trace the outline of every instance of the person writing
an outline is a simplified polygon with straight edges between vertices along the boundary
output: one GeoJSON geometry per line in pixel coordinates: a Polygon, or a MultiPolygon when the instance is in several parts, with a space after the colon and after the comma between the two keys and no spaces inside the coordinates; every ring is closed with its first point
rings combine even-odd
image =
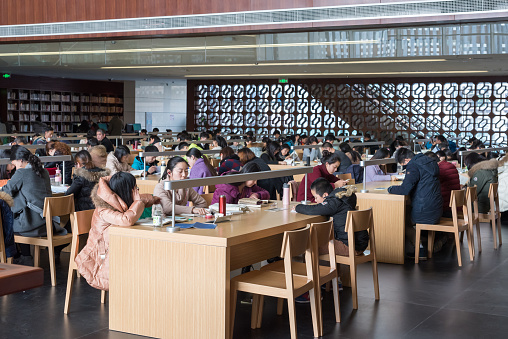
{"type": "MultiPolygon", "coordinates": [[[[391,173],[385,174],[385,172],[381,169],[379,165],[370,165],[365,168],[366,174],[366,182],[388,181],[393,180],[391,181],[395,181],[398,179],[394,176],[398,173],[391,173]]],[[[379,148],[370,160],[374,160],[389,159],[391,154],[387,148],[379,148]]]]}
{"type": "MultiPolygon", "coordinates": [[[[187,151],[186,155],[188,163],[191,168],[189,176],[189,179],[192,179],[208,177],[217,176],[217,173],[215,169],[211,164],[207,157],[202,155],[201,151],[196,148],[192,148],[187,151]]],[[[198,187],[194,187],[194,190],[199,194],[204,194],[204,186],[200,186],[198,187]]]]}
{"type": "Polygon", "coordinates": [[[124,145],[119,145],[115,151],[108,154],[107,158],[106,167],[110,170],[112,174],[119,172],[129,172],[134,170],[129,164],[128,162],[130,154],[130,151],[128,147],[124,145]]]}
{"type": "MultiPolygon", "coordinates": [[[[145,159],[142,158],[138,155],[139,156],[136,156],[132,165],[133,170],[142,170],[148,174],[153,174],[158,171],[157,170],[157,166],[159,162],[156,160],[156,156],[146,156],[145,159]],[[144,160],[145,161],[146,160],[146,167],[145,164],[144,160]]],[[[144,150],[145,154],[147,152],[159,152],[159,150],[156,146],[150,145],[152,146],[147,146],[144,150]]]]}

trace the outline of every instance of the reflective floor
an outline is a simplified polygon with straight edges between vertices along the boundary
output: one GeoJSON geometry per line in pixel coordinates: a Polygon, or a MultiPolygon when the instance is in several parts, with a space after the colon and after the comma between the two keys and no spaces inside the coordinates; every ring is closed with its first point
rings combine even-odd
{"type": "MultiPolygon", "coordinates": [[[[331,292],[324,294],[324,338],[474,338],[504,338],[508,332],[508,290],[505,285],[508,280],[508,226],[503,226],[503,235],[507,244],[494,251],[491,230],[485,223],[482,227],[482,239],[483,251],[472,264],[468,261],[467,246],[463,245],[463,268],[458,267],[454,247],[448,245],[432,259],[416,265],[409,260],[403,265],[380,264],[379,273],[381,301],[376,302],[374,298],[372,278],[369,264],[359,266],[359,308],[356,312],[352,310],[351,289],[345,288],[341,295],[342,323],[335,324],[331,292]]],[[[46,257],[43,253],[42,264],[46,272],[44,287],[0,298],[0,338],[102,338],[121,339],[138,337],[108,330],[108,304],[100,305],[100,292],[92,288],[82,279],[76,281],[70,315],[65,316],[63,312],[67,274],[68,254],[63,253],[57,272],[58,285],[51,288],[46,257]]],[[[290,338],[287,308],[282,316],[276,316],[276,301],[268,298],[265,303],[262,329],[250,330],[250,305],[238,304],[234,333],[235,338],[290,338]]],[[[309,305],[299,304],[297,308],[298,338],[312,338],[312,325],[309,305]]]]}

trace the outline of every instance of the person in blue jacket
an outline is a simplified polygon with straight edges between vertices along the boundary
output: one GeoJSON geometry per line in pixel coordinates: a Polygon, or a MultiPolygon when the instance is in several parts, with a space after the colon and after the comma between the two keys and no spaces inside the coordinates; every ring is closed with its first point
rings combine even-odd
{"type": "MultiPolygon", "coordinates": [[[[143,157],[142,159],[139,155],[135,157],[135,158],[132,165],[132,168],[136,170],[143,170],[148,174],[152,174],[156,172],[157,172],[157,169],[158,161],[156,160],[156,156],[147,156],[146,159],[146,167],[145,165],[143,157]]],[[[145,152],[159,152],[158,148],[155,146],[150,145],[152,146],[147,146],[144,151],[145,152]]]]}
{"type": "MultiPolygon", "coordinates": [[[[406,174],[402,185],[398,186],[392,186],[387,189],[390,194],[405,195],[410,196],[412,204],[410,218],[406,217],[406,238],[414,247],[416,234],[413,226],[418,223],[425,224],[434,224],[439,223],[442,213],[442,207],[443,203],[442,198],[439,177],[439,168],[437,163],[430,158],[422,154],[415,155],[411,150],[402,147],[397,154],[397,162],[406,167],[406,174]]],[[[408,248],[407,252],[412,253],[411,248],[408,248]]]]}

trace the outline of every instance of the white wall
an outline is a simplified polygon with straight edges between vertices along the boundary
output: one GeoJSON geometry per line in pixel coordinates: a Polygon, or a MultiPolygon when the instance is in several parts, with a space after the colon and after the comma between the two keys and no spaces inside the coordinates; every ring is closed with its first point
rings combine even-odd
{"type": "Polygon", "coordinates": [[[145,112],[152,112],[152,128],[157,127],[161,132],[171,128],[174,131],[180,131],[186,129],[186,116],[187,82],[183,79],[168,79],[159,82],[145,81],[136,81],[135,88],[136,97],[135,98],[135,118],[136,122],[141,124],[142,128],[146,128],[145,123],[145,112]]]}

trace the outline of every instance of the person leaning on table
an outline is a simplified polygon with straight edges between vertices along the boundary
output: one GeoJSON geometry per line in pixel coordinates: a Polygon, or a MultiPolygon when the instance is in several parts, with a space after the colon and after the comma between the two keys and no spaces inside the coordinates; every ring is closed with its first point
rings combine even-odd
{"type": "MultiPolygon", "coordinates": [[[[405,195],[410,196],[412,205],[407,211],[411,210],[411,215],[406,217],[406,238],[414,248],[416,239],[416,232],[413,226],[418,223],[425,224],[434,224],[439,223],[443,210],[442,206],[443,202],[439,178],[439,168],[437,163],[430,158],[422,154],[415,155],[411,150],[402,147],[397,153],[396,161],[403,166],[406,165],[406,173],[403,182],[400,186],[391,186],[387,189],[390,194],[405,195]]],[[[409,248],[408,253],[412,254],[411,248],[409,248]]]]}

